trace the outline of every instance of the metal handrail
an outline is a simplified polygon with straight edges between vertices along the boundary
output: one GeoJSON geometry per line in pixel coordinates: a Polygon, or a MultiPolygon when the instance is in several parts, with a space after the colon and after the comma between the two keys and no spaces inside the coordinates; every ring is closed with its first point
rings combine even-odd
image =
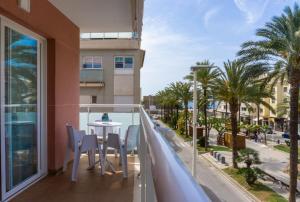
{"type": "Polygon", "coordinates": [[[142,107],[141,110],[141,122],[144,133],[143,133],[149,154],[151,162],[151,168],[153,180],[157,201],[175,202],[194,201],[208,202],[210,200],[206,194],[200,186],[196,182],[193,178],[190,173],[182,162],[177,156],[173,150],[168,144],[164,138],[155,130],[155,127],[151,120],[142,107]]]}

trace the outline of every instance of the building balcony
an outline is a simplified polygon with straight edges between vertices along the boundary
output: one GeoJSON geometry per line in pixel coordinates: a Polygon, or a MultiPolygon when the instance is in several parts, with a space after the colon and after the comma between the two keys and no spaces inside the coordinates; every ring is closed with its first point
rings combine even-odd
{"type": "Polygon", "coordinates": [[[83,87],[103,87],[104,85],[103,73],[103,69],[81,69],[80,72],[80,86],[83,87]]]}
{"type": "Polygon", "coordinates": [[[81,50],[88,49],[88,50],[97,49],[116,50],[116,49],[120,50],[124,50],[139,49],[140,47],[140,40],[138,39],[94,39],[92,40],[80,40],[80,48],[81,50]]]}
{"type": "Polygon", "coordinates": [[[67,172],[51,175],[38,182],[14,198],[12,201],[73,201],[129,201],[141,202],[166,201],[178,202],[187,201],[210,201],[201,187],[197,184],[184,164],[177,156],[169,143],[165,138],[158,130],[143,108],[138,105],[80,105],[80,129],[88,132],[93,129],[87,124],[100,119],[103,113],[107,111],[110,121],[122,123],[120,133],[121,139],[124,138],[127,129],[129,125],[140,125],[139,144],[138,149],[131,154],[128,154],[128,178],[123,178],[121,166],[119,166],[119,159],[114,155],[112,149],[108,157],[115,168],[115,173],[111,173],[108,169],[104,175],[100,175],[100,170],[97,165],[93,170],[87,170],[88,164],[88,160],[87,156],[83,156],[80,161],[79,165],[78,179],[75,183],[70,181],[71,173],[71,165],[69,165],[67,172]]]}

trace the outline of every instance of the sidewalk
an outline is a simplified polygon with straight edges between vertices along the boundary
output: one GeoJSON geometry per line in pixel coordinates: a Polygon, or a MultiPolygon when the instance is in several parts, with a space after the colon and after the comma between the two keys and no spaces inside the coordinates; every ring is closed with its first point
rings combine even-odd
{"type": "MultiPolygon", "coordinates": [[[[247,148],[250,148],[255,150],[259,153],[260,159],[262,163],[254,166],[258,167],[265,172],[273,176],[277,179],[287,184],[289,184],[289,177],[288,173],[284,172],[288,169],[289,163],[289,154],[275,149],[272,146],[275,144],[271,144],[267,146],[262,143],[257,143],[253,141],[249,140],[246,140],[246,144],[247,148]]],[[[288,198],[288,194],[289,194],[288,190],[285,189],[280,187],[280,185],[271,183],[263,182],[262,183],[268,186],[278,193],[279,194],[286,198],[288,198]]],[[[231,157],[232,159],[232,154],[230,153],[221,151],[222,155],[226,157],[226,159],[227,163],[232,164],[231,157]]],[[[213,144],[215,143],[215,139],[217,135],[215,131],[213,129],[210,134],[210,143],[213,144]]],[[[298,188],[300,191],[300,182],[298,179],[298,188]]],[[[300,197],[297,197],[297,201],[299,201],[300,202],[300,197]]]]}
{"type": "MultiPolygon", "coordinates": [[[[200,184],[211,200],[211,201],[216,202],[226,201],[231,202],[249,202],[254,200],[245,192],[226,178],[217,168],[213,166],[205,159],[201,156],[199,156],[197,162],[197,174],[196,181],[200,184]]],[[[173,139],[169,141],[181,160],[182,160],[189,170],[192,166],[192,152],[193,154],[192,146],[187,143],[181,138],[175,135],[173,139]]],[[[158,123],[164,127],[168,127],[164,123],[160,122],[158,123]]]]}
{"type": "MultiPolygon", "coordinates": [[[[256,143],[252,141],[248,140],[246,142],[247,147],[255,150],[259,152],[260,158],[262,162],[262,164],[258,165],[258,167],[267,173],[286,183],[287,184],[289,184],[289,174],[287,173],[286,172],[288,168],[289,164],[289,154],[275,149],[265,145],[261,143],[256,143]]],[[[298,179],[298,190],[300,190],[300,182],[298,179]]]]}

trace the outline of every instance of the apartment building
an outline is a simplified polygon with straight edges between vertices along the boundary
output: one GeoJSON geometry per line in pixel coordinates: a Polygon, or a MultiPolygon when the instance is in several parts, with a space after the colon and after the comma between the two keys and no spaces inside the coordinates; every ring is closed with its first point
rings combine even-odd
{"type": "Polygon", "coordinates": [[[139,104],[141,100],[140,75],[140,70],[143,66],[145,51],[140,49],[142,24],[140,23],[137,27],[131,30],[131,32],[124,32],[121,27],[117,31],[119,32],[101,33],[81,33],[80,48],[80,104],[139,104]]]}
{"type": "MultiPolygon", "coordinates": [[[[277,130],[286,130],[287,128],[288,123],[289,119],[289,111],[288,107],[290,91],[290,86],[287,81],[282,82],[284,83],[279,82],[273,86],[272,92],[273,98],[267,98],[263,100],[268,103],[274,109],[274,113],[268,108],[262,105],[259,106],[260,116],[259,121],[264,124],[266,124],[276,129],[277,130]],[[286,105],[287,109],[285,113],[280,113],[280,108],[282,105],[286,105]]],[[[257,106],[253,106],[252,117],[256,117],[253,120],[254,123],[257,123],[257,106]]]]}
{"type": "MultiPolygon", "coordinates": [[[[224,102],[217,102],[215,105],[215,112],[218,118],[219,117],[225,117],[225,116],[230,114],[229,104],[227,104],[224,102]]],[[[240,107],[239,113],[239,117],[240,117],[242,121],[249,122],[251,119],[251,112],[249,112],[249,109],[243,102],[240,107]]],[[[211,112],[213,111],[211,110],[210,110],[211,112]]]]}

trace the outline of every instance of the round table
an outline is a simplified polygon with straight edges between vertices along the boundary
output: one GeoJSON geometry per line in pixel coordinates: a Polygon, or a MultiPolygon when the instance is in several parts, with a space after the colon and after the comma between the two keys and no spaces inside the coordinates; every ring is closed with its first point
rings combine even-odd
{"type": "Polygon", "coordinates": [[[104,166],[103,164],[104,169],[102,169],[102,175],[104,175],[105,171],[105,167],[106,162],[107,162],[112,171],[115,173],[115,170],[111,162],[107,160],[106,156],[107,152],[107,143],[106,139],[107,139],[106,135],[107,128],[119,127],[123,124],[119,122],[101,122],[95,121],[97,122],[92,122],[87,124],[88,126],[95,127],[99,127],[103,128],[103,150],[104,166]]]}

